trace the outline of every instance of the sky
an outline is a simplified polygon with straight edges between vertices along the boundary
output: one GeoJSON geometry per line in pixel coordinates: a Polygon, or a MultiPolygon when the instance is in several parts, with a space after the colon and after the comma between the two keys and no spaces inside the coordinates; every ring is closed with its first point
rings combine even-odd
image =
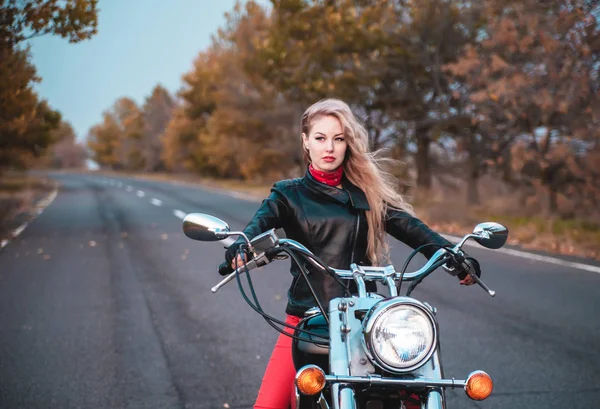
{"type": "Polygon", "coordinates": [[[42,81],[34,87],[42,99],[47,99],[52,107],[60,111],[64,120],[71,123],[79,140],[83,140],[92,126],[102,121],[102,113],[111,107],[118,98],[126,96],[133,98],[140,106],[158,83],[173,93],[180,89],[182,84],[181,76],[192,70],[194,58],[210,45],[211,38],[225,22],[224,13],[232,10],[237,0],[99,0],[98,33],[90,40],[72,44],[65,39],[48,35],[31,40],[32,60],[42,81]]]}

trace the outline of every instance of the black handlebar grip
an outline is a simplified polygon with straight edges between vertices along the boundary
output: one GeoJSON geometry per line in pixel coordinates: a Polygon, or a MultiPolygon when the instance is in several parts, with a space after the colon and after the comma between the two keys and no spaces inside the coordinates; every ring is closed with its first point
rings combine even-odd
{"type": "Polygon", "coordinates": [[[280,248],[276,247],[271,247],[265,251],[265,254],[269,260],[271,260],[277,255],[283,251],[280,248]]]}
{"type": "Polygon", "coordinates": [[[234,271],[229,264],[225,261],[219,265],[218,269],[218,273],[223,276],[227,275],[233,272],[235,272],[234,271]]]}

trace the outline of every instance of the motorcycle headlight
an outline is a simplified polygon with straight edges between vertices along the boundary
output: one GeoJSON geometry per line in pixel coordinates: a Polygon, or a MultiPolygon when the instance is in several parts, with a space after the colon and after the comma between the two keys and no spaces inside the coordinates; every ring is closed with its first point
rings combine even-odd
{"type": "Polygon", "coordinates": [[[418,368],[428,360],[434,352],[437,341],[437,330],[434,317],[428,308],[416,300],[404,297],[399,297],[389,300],[383,301],[374,306],[364,319],[364,340],[367,351],[377,365],[386,370],[393,372],[408,372],[418,368]]]}

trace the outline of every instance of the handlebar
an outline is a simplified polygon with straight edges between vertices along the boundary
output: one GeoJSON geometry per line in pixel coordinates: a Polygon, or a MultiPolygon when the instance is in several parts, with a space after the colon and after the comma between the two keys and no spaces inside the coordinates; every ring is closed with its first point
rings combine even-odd
{"type": "MultiPolygon", "coordinates": [[[[422,278],[439,266],[439,262],[448,256],[449,252],[445,249],[439,249],[428,261],[422,268],[414,272],[402,274],[396,271],[392,265],[384,267],[360,266],[353,264],[350,270],[338,269],[332,268],[319,262],[317,257],[303,245],[294,240],[283,238],[275,241],[275,245],[267,249],[256,257],[240,267],[235,271],[228,265],[224,262],[219,267],[219,273],[222,275],[229,273],[224,279],[211,289],[211,292],[216,293],[219,289],[232,280],[236,276],[237,272],[242,273],[253,269],[268,264],[276,254],[282,252],[281,247],[286,247],[287,249],[303,255],[310,264],[324,271],[330,271],[334,273],[342,279],[349,279],[375,281],[381,281],[389,285],[391,280],[400,280],[408,282],[418,280],[422,278]]],[[[491,296],[495,296],[495,292],[486,286],[477,275],[469,271],[475,282],[480,286],[491,296]]],[[[459,252],[467,237],[465,237],[462,241],[453,248],[452,252],[459,252]]]]}

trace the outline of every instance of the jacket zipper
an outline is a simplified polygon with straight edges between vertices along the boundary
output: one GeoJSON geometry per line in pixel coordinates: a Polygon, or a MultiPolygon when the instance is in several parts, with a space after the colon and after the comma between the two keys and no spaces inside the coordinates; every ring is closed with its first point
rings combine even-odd
{"type": "Polygon", "coordinates": [[[351,256],[351,263],[355,262],[354,261],[355,248],[358,236],[359,231],[360,219],[360,214],[361,213],[357,214],[356,230],[355,232],[353,246],[351,256]]]}
{"type": "MultiPolygon", "coordinates": [[[[354,237],[351,255],[351,265],[354,261],[355,248],[358,237],[360,221],[360,212],[358,212],[357,215],[356,229],[354,237]]],[[[350,192],[346,191],[348,194],[351,203],[354,209],[354,204],[350,192]]]]}

